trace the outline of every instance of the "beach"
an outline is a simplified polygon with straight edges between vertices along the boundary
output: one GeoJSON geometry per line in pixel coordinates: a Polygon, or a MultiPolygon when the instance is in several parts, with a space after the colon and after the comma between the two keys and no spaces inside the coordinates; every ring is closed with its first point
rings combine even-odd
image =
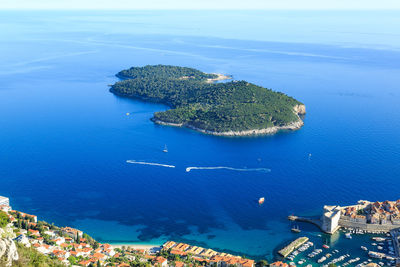
{"type": "Polygon", "coordinates": [[[218,76],[217,78],[210,78],[206,80],[207,83],[211,83],[213,82],[226,80],[233,79],[231,78],[233,77],[229,76],[223,74],[217,73],[212,73],[218,76]]]}
{"type": "Polygon", "coordinates": [[[110,244],[114,249],[116,248],[129,247],[133,249],[141,249],[146,250],[157,249],[161,248],[161,245],[153,244],[147,244],[129,243],[118,243],[114,244],[110,244]]]}

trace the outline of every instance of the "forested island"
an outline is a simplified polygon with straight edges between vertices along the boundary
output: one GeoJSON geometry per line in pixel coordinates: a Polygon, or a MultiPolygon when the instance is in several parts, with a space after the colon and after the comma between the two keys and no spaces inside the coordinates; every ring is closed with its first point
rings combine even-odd
{"type": "Polygon", "coordinates": [[[135,67],[119,72],[116,76],[123,79],[111,86],[110,91],[117,95],[165,104],[172,108],[168,110],[155,113],[152,119],[155,123],[188,127],[209,134],[226,136],[264,134],[273,133],[281,129],[295,130],[304,125],[298,114],[305,114],[305,106],[299,101],[280,92],[276,92],[266,88],[244,81],[215,82],[219,80],[230,79],[230,77],[217,74],[208,74],[192,68],[166,65],[148,65],[143,67],[135,67]]]}

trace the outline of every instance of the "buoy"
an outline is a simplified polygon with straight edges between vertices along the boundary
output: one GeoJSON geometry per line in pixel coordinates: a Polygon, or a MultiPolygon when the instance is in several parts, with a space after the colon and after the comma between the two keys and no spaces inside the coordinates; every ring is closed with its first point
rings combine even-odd
{"type": "Polygon", "coordinates": [[[129,112],[125,114],[128,116],[131,114],[129,112]]]}

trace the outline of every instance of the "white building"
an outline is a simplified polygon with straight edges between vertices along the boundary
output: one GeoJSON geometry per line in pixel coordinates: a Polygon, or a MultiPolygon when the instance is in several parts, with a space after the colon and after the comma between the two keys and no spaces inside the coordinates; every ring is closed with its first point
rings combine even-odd
{"type": "Polygon", "coordinates": [[[324,206],[324,212],[322,218],[322,227],[325,232],[329,233],[333,233],[338,229],[338,225],[341,213],[341,209],[340,206],[326,206],[328,205],[324,206]]]}
{"type": "Polygon", "coordinates": [[[1,196],[0,197],[0,206],[3,205],[9,206],[9,198],[1,196]]]}

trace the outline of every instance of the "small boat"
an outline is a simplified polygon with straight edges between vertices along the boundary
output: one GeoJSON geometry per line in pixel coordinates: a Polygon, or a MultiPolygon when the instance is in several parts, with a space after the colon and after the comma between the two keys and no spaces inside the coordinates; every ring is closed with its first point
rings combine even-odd
{"type": "Polygon", "coordinates": [[[128,112],[127,111],[126,116],[129,116],[131,114],[128,112]]]}
{"type": "Polygon", "coordinates": [[[293,226],[291,229],[292,232],[296,233],[300,233],[301,231],[298,226],[293,226]]]}
{"type": "Polygon", "coordinates": [[[345,234],[345,237],[348,239],[352,239],[352,237],[350,233],[349,232],[345,234]]]}
{"type": "Polygon", "coordinates": [[[262,205],[264,203],[265,199],[266,198],[262,197],[261,198],[260,197],[258,201],[259,205],[262,205]]]}
{"type": "Polygon", "coordinates": [[[326,244],[322,245],[323,248],[327,249],[331,248],[327,245],[326,244]]]}
{"type": "Polygon", "coordinates": [[[361,249],[365,251],[367,251],[367,248],[365,246],[361,246],[361,249]]]}
{"type": "Polygon", "coordinates": [[[164,153],[167,153],[168,151],[168,149],[166,145],[165,146],[163,150],[164,153]]]}

